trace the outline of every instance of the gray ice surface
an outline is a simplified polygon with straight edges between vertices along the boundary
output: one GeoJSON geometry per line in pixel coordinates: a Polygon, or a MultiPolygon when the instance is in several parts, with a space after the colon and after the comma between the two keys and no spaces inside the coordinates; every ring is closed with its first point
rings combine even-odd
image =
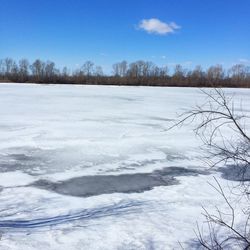
{"type": "Polygon", "coordinates": [[[65,181],[57,182],[52,182],[45,180],[40,180],[32,184],[33,186],[44,189],[53,191],[61,194],[68,195],[84,197],[99,195],[103,194],[118,193],[124,193],[143,192],[151,189],[157,186],[164,186],[177,184],[180,182],[174,177],[181,176],[194,176],[200,174],[205,174],[208,172],[195,170],[190,168],[173,167],[169,167],[161,170],[158,170],[151,173],[124,174],[120,175],[106,175],[86,176],[74,178],[65,181]]]}

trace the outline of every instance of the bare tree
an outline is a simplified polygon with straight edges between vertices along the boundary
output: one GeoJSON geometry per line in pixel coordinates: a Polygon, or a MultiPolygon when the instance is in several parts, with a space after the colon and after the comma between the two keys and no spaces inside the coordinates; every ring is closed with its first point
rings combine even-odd
{"type": "Polygon", "coordinates": [[[33,76],[34,76],[36,81],[40,82],[44,76],[45,67],[45,63],[43,62],[39,59],[38,59],[30,66],[33,76]]]}
{"type": "Polygon", "coordinates": [[[151,76],[155,77],[156,78],[160,76],[160,67],[159,67],[156,65],[154,65],[152,71],[151,76]]]}
{"type": "Polygon", "coordinates": [[[45,81],[48,82],[53,82],[54,80],[54,76],[55,78],[56,72],[55,63],[50,61],[47,61],[45,64],[44,69],[44,73],[45,81]]]}
{"type": "Polygon", "coordinates": [[[4,60],[5,74],[8,78],[11,74],[12,68],[14,63],[13,59],[9,58],[5,58],[4,60]]]}
{"type": "Polygon", "coordinates": [[[178,64],[175,66],[174,73],[172,79],[172,80],[178,84],[182,84],[185,78],[187,72],[186,71],[180,64],[178,64]]]}
{"type": "Polygon", "coordinates": [[[103,70],[101,66],[96,66],[95,69],[94,75],[98,77],[103,76],[104,75],[103,70]]]}
{"type": "Polygon", "coordinates": [[[65,66],[64,68],[63,66],[62,72],[62,76],[65,78],[69,78],[67,77],[71,74],[70,73],[69,69],[65,66]]]}
{"type": "Polygon", "coordinates": [[[129,77],[133,78],[137,78],[139,76],[138,71],[138,66],[136,62],[132,62],[134,63],[130,63],[129,66],[128,73],[129,77]]]}
{"type": "Polygon", "coordinates": [[[119,65],[119,63],[116,63],[112,65],[113,71],[113,75],[117,77],[118,76],[120,76],[119,65]]]}
{"type": "Polygon", "coordinates": [[[19,60],[19,73],[20,81],[22,82],[26,82],[28,80],[29,70],[29,63],[27,59],[23,59],[19,60]]]}
{"type": "Polygon", "coordinates": [[[217,83],[218,82],[219,84],[224,77],[225,75],[225,73],[222,66],[220,65],[215,65],[217,66],[213,66],[209,67],[208,71],[207,72],[207,77],[209,81],[213,84],[217,83]]]}
{"type": "Polygon", "coordinates": [[[250,217],[249,208],[249,203],[248,205],[248,209],[242,211],[242,216],[244,216],[244,223],[241,227],[237,226],[235,222],[236,218],[236,212],[231,200],[227,197],[223,189],[218,180],[214,177],[215,185],[210,184],[224,200],[224,202],[227,206],[227,211],[222,211],[216,206],[216,213],[211,214],[204,206],[203,209],[203,215],[206,221],[205,221],[208,228],[209,235],[205,235],[199,225],[197,225],[197,231],[196,233],[199,244],[206,249],[210,250],[225,249],[241,249],[245,250],[250,249],[250,225],[249,221],[250,217]]]}
{"type": "Polygon", "coordinates": [[[169,76],[168,75],[169,71],[168,66],[164,66],[160,68],[160,76],[161,78],[165,78],[169,76]]]}
{"type": "Polygon", "coordinates": [[[0,59],[0,76],[3,80],[5,76],[4,60],[3,59],[0,59]]]}
{"type": "Polygon", "coordinates": [[[11,70],[9,78],[13,81],[17,81],[19,76],[19,69],[17,64],[15,64],[17,63],[13,61],[13,63],[11,69],[11,70]]]}
{"type": "Polygon", "coordinates": [[[235,64],[237,65],[233,65],[229,71],[229,75],[232,77],[232,81],[236,82],[237,84],[241,85],[244,81],[248,77],[249,69],[248,67],[242,64],[235,64]]]}
{"type": "Polygon", "coordinates": [[[126,62],[125,60],[121,62],[120,65],[120,74],[123,78],[124,77],[127,75],[127,69],[128,65],[127,60],[126,62]]]}
{"type": "Polygon", "coordinates": [[[194,83],[199,86],[203,86],[201,85],[204,84],[204,77],[205,73],[203,71],[201,66],[199,65],[198,65],[193,69],[195,70],[191,71],[189,75],[190,75],[190,83],[194,83]]]}
{"type": "Polygon", "coordinates": [[[39,59],[36,60],[30,65],[27,59],[21,59],[18,63],[9,57],[4,59],[0,60],[0,80],[3,81],[7,80],[17,82],[25,82],[30,81],[40,83],[56,82],[60,83],[95,84],[129,85],[174,86],[213,87],[250,87],[250,67],[242,64],[235,65],[229,70],[225,71],[221,65],[211,66],[206,72],[199,66],[192,70],[186,70],[180,65],[176,65],[173,74],[169,74],[169,70],[167,66],[156,66],[153,62],[140,60],[128,64],[125,60],[114,64],[112,74],[110,75],[104,75],[100,66],[95,66],[93,62],[87,60],[82,67],[75,69],[71,75],[67,69],[58,70],[54,62],[48,61],[44,62],[39,59]]]}
{"type": "MultiPolygon", "coordinates": [[[[224,166],[232,164],[237,171],[244,188],[242,194],[246,199],[246,207],[242,210],[245,217],[245,225],[241,227],[236,227],[235,222],[235,212],[231,203],[226,196],[218,181],[215,179],[216,184],[214,187],[218,193],[222,196],[230,211],[230,220],[225,218],[225,212],[216,207],[217,214],[211,214],[204,207],[204,214],[209,230],[210,236],[204,236],[199,227],[197,235],[199,242],[205,249],[229,249],[227,244],[237,244],[241,246],[241,249],[250,249],[250,226],[249,222],[250,214],[249,186],[244,177],[246,172],[250,167],[250,138],[244,128],[244,124],[250,118],[235,108],[233,96],[228,97],[221,89],[214,89],[209,91],[202,90],[205,96],[206,100],[202,105],[196,106],[190,111],[185,112],[179,116],[179,120],[173,127],[182,125],[188,122],[198,122],[194,130],[197,135],[201,138],[207,155],[207,161],[211,167],[224,166]],[[227,232],[220,236],[216,233],[218,228],[222,229],[227,232]]],[[[234,198],[237,199],[238,195],[234,198]]]]}
{"type": "Polygon", "coordinates": [[[214,89],[211,91],[200,90],[206,95],[206,102],[199,106],[197,106],[193,109],[184,113],[180,116],[180,121],[176,125],[181,125],[188,121],[198,121],[199,125],[195,128],[195,132],[201,138],[209,153],[209,158],[213,164],[212,166],[216,166],[220,163],[228,164],[228,162],[236,164],[237,166],[241,164],[250,164],[250,156],[248,151],[250,144],[250,138],[247,134],[241,121],[250,118],[242,113],[240,113],[235,111],[235,106],[233,101],[233,97],[227,97],[221,89],[214,89]],[[228,137],[224,130],[226,127],[234,132],[235,136],[228,137]],[[219,136],[220,140],[217,140],[219,136]]]}
{"type": "Polygon", "coordinates": [[[124,61],[116,63],[112,65],[113,71],[113,75],[117,77],[117,76],[124,77],[127,75],[128,66],[127,65],[127,61],[124,60],[124,61]]]}
{"type": "Polygon", "coordinates": [[[93,74],[94,68],[94,63],[91,61],[87,61],[83,64],[82,68],[84,75],[89,77],[90,76],[93,74]]]}

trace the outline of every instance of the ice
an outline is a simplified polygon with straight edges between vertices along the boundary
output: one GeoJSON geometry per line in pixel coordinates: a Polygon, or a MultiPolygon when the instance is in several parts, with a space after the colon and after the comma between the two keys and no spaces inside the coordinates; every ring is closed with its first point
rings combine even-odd
{"type": "MultiPolygon", "coordinates": [[[[70,183],[71,179],[91,176],[93,180],[109,180],[111,185],[113,179],[117,180],[121,175],[126,176],[132,175],[147,176],[155,171],[161,171],[166,168],[184,168],[199,171],[207,171],[207,167],[202,160],[201,143],[194,135],[192,129],[194,125],[190,124],[186,126],[167,131],[178,113],[204,101],[204,97],[200,90],[192,88],[125,87],[14,84],[0,83],[0,228],[1,234],[0,249],[180,249],[179,241],[188,249],[195,236],[193,230],[196,226],[196,222],[203,222],[201,204],[213,210],[215,205],[222,205],[222,200],[208,183],[213,181],[214,174],[226,188],[232,181],[221,179],[221,173],[213,171],[208,175],[200,174],[196,176],[174,176],[179,181],[172,185],[155,186],[150,190],[130,193],[114,192],[86,197],[78,197],[60,194],[49,188],[44,189],[33,184],[44,179],[48,183],[70,183]]],[[[235,94],[235,108],[240,109],[241,99],[244,104],[244,111],[249,115],[250,89],[226,89],[227,94],[235,94]]],[[[246,128],[250,129],[250,124],[245,124],[246,128]]]]}
{"type": "Polygon", "coordinates": [[[36,179],[29,175],[21,172],[19,171],[13,171],[15,172],[11,172],[1,173],[1,187],[10,187],[21,186],[29,184],[35,181],[36,179]]]}

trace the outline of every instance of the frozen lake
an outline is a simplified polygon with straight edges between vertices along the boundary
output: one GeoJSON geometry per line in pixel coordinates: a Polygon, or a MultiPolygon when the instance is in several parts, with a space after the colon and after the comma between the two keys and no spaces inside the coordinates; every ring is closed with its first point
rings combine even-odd
{"type": "MultiPolygon", "coordinates": [[[[213,176],[219,177],[222,185],[228,186],[228,181],[224,180],[218,171],[208,169],[202,160],[199,139],[194,136],[191,125],[167,131],[178,113],[204,101],[204,96],[198,89],[192,88],[113,87],[105,86],[35,85],[21,84],[4,84],[0,83],[0,230],[1,236],[0,249],[150,249],[181,249],[179,242],[184,246],[192,249],[196,222],[203,222],[201,205],[212,208],[221,203],[221,197],[217,197],[215,192],[207,182],[213,182],[213,176]]],[[[250,100],[250,89],[226,89],[228,93],[235,94],[236,104],[242,100],[244,104],[244,111],[249,114],[250,100]]]]}

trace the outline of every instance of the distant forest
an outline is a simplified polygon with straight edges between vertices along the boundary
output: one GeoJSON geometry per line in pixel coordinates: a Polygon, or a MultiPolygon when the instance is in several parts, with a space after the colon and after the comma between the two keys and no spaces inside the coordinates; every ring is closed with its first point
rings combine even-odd
{"type": "Polygon", "coordinates": [[[239,87],[250,88],[250,67],[243,64],[239,64],[233,65],[230,69],[226,70],[220,65],[215,65],[210,67],[206,70],[203,70],[201,66],[197,66],[192,70],[187,70],[180,65],[176,65],[171,75],[168,66],[160,67],[151,62],[139,60],[135,62],[129,63],[125,61],[119,62],[114,64],[113,67],[112,75],[106,75],[104,74],[101,66],[96,66],[92,61],[87,61],[78,69],[72,71],[66,67],[62,68],[61,70],[57,68],[54,62],[50,61],[43,61],[38,59],[31,63],[28,60],[24,59],[19,60],[18,62],[10,58],[7,58],[0,60],[0,82],[40,83],[77,84],[113,85],[149,86],[172,86],[195,87],[239,87]]]}

